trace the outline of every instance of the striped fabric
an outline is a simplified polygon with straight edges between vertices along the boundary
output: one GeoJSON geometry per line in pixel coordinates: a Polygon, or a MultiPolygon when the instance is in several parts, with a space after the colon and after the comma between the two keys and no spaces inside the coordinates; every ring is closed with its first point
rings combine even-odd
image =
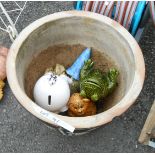
{"type": "Polygon", "coordinates": [[[150,12],[155,26],[155,2],[153,1],[148,2],[146,1],[84,1],[83,4],[82,10],[87,11],[89,11],[101,14],[102,15],[104,15],[113,19],[119,23],[123,26],[134,36],[138,28],[138,25],[140,25],[141,20],[147,5],[149,6],[150,4],[150,12]]]}

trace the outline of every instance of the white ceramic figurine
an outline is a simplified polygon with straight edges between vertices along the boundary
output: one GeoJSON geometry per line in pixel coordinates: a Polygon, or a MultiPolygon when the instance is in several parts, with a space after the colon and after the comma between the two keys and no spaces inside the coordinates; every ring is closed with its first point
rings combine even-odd
{"type": "Polygon", "coordinates": [[[62,75],[58,76],[51,72],[48,72],[40,78],[39,79],[36,83],[34,89],[34,93],[33,91],[35,102],[43,108],[49,111],[51,111],[57,113],[66,111],[68,109],[67,104],[68,101],[70,97],[70,91],[69,84],[72,83],[72,80],[68,77],[66,75],[62,75]]]}

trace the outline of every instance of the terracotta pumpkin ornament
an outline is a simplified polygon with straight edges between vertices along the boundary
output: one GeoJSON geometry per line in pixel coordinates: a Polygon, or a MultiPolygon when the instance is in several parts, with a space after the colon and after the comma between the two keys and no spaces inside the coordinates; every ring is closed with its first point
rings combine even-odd
{"type": "Polygon", "coordinates": [[[4,47],[0,46],[0,101],[2,99],[3,95],[3,88],[5,84],[3,81],[6,77],[6,60],[8,52],[8,49],[4,47]]]}
{"type": "Polygon", "coordinates": [[[68,104],[68,115],[74,117],[79,117],[86,116],[95,115],[96,113],[96,106],[90,99],[84,98],[82,96],[81,97],[79,93],[74,93],[70,98],[68,104]]]}
{"type": "Polygon", "coordinates": [[[0,81],[0,101],[2,99],[3,95],[3,88],[5,85],[5,84],[1,79],[0,81]]]}
{"type": "Polygon", "coordinates": [[[4,80],[6,77],[6,60],[8,52],[8,49],[4,47],[0,46],[0,80],[4,80]]]}

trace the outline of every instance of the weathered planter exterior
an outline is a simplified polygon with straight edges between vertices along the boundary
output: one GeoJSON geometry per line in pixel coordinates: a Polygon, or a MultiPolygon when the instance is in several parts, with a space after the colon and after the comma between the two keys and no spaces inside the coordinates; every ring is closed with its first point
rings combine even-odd
{"type": "Polygon", "coordinates": [[[143,85],[145,72],[145,68],[143,56],[141,50],[138,45],[134,38],[121,25],[107,17],[94,13],[89,12],[77,11],[66,11],[52,14],[44,17],[34,22],[27,27],[20,33],[18,37],[11,46],[7,60],[7,75],[8,81],[13,92],[20,104],[36,117],[49,124],[52,125],[51,119],[45,118],[35,110],[39,106],[31,100],[26,94],[24,88],[24,73],[33,57],[39,53],[36,53],[52,45],[61,43],[68,44],[72,44],[79,43],[84,45],[87,47],[93,47],[97,49],[102,52],[104,52],[110,57],[117,62],[119,70],[122,75],[123,88],[121,91],[122,96],[120,100],[114,103],[111,108],[101,113],[94,116],[82,117],[71,117],[63,116],[55,114],[54,115],[75,127],[77,130],[94,128],[105,124],[111,121],[115,117],[120,115],[126,111],[134,102],[138,96],[141,90],[143,85]]]}

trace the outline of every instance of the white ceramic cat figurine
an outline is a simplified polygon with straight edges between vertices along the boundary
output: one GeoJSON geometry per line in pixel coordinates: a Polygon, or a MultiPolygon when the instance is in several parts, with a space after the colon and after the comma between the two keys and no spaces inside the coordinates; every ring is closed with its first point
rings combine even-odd
{"type": "Polygon", "coordinates": [[[43,108],[49,111],[51,111],[57,113],[66,111],[68,109],[67,104],[70,97],[70,89],[69,84],[73,83],[72,82],[72,79],[71,79],[65,75],[61,75],[59,76],[51,72],[49,72],[40,77],[39,80],[36,82],[33,93],[35,101],[35,102],[43,108]]]}

